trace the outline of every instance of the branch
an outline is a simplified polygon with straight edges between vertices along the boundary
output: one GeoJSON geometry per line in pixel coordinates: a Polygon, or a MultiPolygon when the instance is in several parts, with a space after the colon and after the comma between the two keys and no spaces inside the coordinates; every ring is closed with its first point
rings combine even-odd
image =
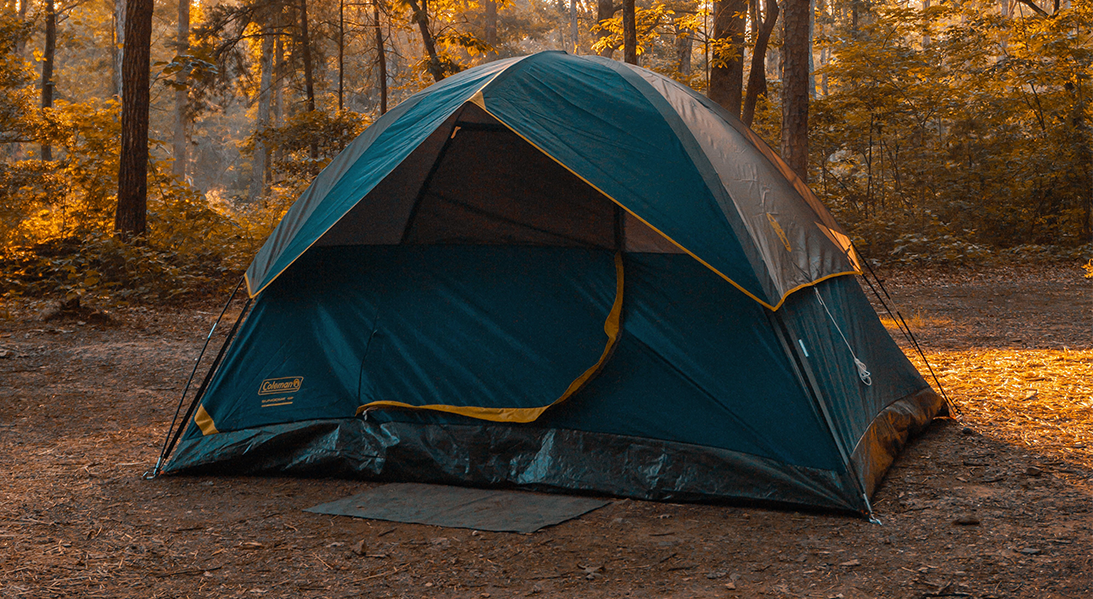
{"type": "Polygon", "coordinates": [[[1047,17],[1051,15],[1040,7],[1032,0],[1016,0],[1019,2],[1029,7],[1039,15],[1043,17],[1047,17]]]}

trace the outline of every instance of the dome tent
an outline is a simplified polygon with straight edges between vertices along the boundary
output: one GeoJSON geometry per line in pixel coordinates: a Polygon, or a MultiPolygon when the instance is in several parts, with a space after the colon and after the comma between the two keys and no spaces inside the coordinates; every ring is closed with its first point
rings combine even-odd
{"type": "Polygon", "coordinates": [[[594,492],[648,499],[769,501],[868,512],[868,498],[909,435],[927,425],[944,405],[886,333],[856,281],[858,258],[829,212],[768,148],[732,116],[689,88],[644,69],[605,59],[548,52],[490,63],[453,76],[407,99],[372,125],[320,173],[279,224],[245,273],[253,307],[202,387],[166,471],[325,474],[395,480],[594,492]]]}

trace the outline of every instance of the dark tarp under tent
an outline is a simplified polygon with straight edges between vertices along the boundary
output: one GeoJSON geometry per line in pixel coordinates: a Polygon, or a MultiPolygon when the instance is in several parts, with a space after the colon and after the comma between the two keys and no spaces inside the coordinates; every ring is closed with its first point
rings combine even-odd
{"type": "Polygon", "coordinates": [[[279,473],[587,492],[658,500],[775,502],[869,513],[869,497],[910,435],[926,426],[945,407],[884,329],[857,282],[859,259],[829,212],[766,144],[709,99],[666,77],[613,60],[548,52],[486,64],[451,77],[407,99],[375,122],[316,177],[254,258],[244,279],[254,304],[197,397],[164,472],[279,473]]]}

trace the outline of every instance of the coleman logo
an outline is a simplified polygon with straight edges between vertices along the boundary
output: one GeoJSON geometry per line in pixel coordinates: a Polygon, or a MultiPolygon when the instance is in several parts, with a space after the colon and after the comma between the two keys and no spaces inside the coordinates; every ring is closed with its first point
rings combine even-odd
{"type": "Polygon", "coordinates": [[[303,377],[285,377],[263,380],[258,391],[258,395],[278,395],[298,392],[302,385],[303,377]]]}

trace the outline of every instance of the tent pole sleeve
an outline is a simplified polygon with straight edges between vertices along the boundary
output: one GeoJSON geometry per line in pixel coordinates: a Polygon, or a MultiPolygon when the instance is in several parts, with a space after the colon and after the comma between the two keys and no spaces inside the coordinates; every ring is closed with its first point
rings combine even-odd
{"type": "MultiPolygon", "coordinates": [[[[165,444],[161,460],[165,460],[169,456],[186,428],[186,424],[193,415],[203,396],[212,378],[215,374],[241,323],[245,318],[248,309],[254,299],[248,297],[241,311],[220,348],[217,355],[205,376],[177,429],[175,429],[172,437],[169,430],[168,434],[169,442],[165,444]]],[[[158,475],[158,471],[154,474],[158,475]]]]}
{"type": "Polygon", "coordinates": [[[420,205],[444,159],[447,151],[450,147],[453,140],[461,127],[458,123],[458,115],[454,121],[453,128],[446,138],[444,143],[424,180],[416,196],[405,226],[403,233],[400,239],[400,243],[405,244],[409,236],[420,205]]]}
{"type": "Polygon", "coordinates": [[[785,352],[790,359],[790,363],[796,374],[800,383],[804,386],[814,400],[822,416],[830,434],[838,450],[848,475],[853,481],[864,501],[864,513],[870,520],[874,520],[871,506],[866,493],[864,484],[853,465],[850,456],[837,431],[817,381],[806,359],[798,353],[796,346],[792,341],[792,336],[777,312],[765,312],[785,352]]]}
{"type": "Polygon", "coordinates": [[[160,472],[168,451],[169,440],[177,422],[183,406],[186,396],[195,376],[201,360],[205,353],[218,326],[238,291],[246,279],[245,275],[232,291],[220,314],[210,329],[202,348],[196,359],[193,367],[178,403],[175,413],[164,439],[164,443],[155,465],[151,471],[145,474],[145,478],[155,478],[160,472]]]}

